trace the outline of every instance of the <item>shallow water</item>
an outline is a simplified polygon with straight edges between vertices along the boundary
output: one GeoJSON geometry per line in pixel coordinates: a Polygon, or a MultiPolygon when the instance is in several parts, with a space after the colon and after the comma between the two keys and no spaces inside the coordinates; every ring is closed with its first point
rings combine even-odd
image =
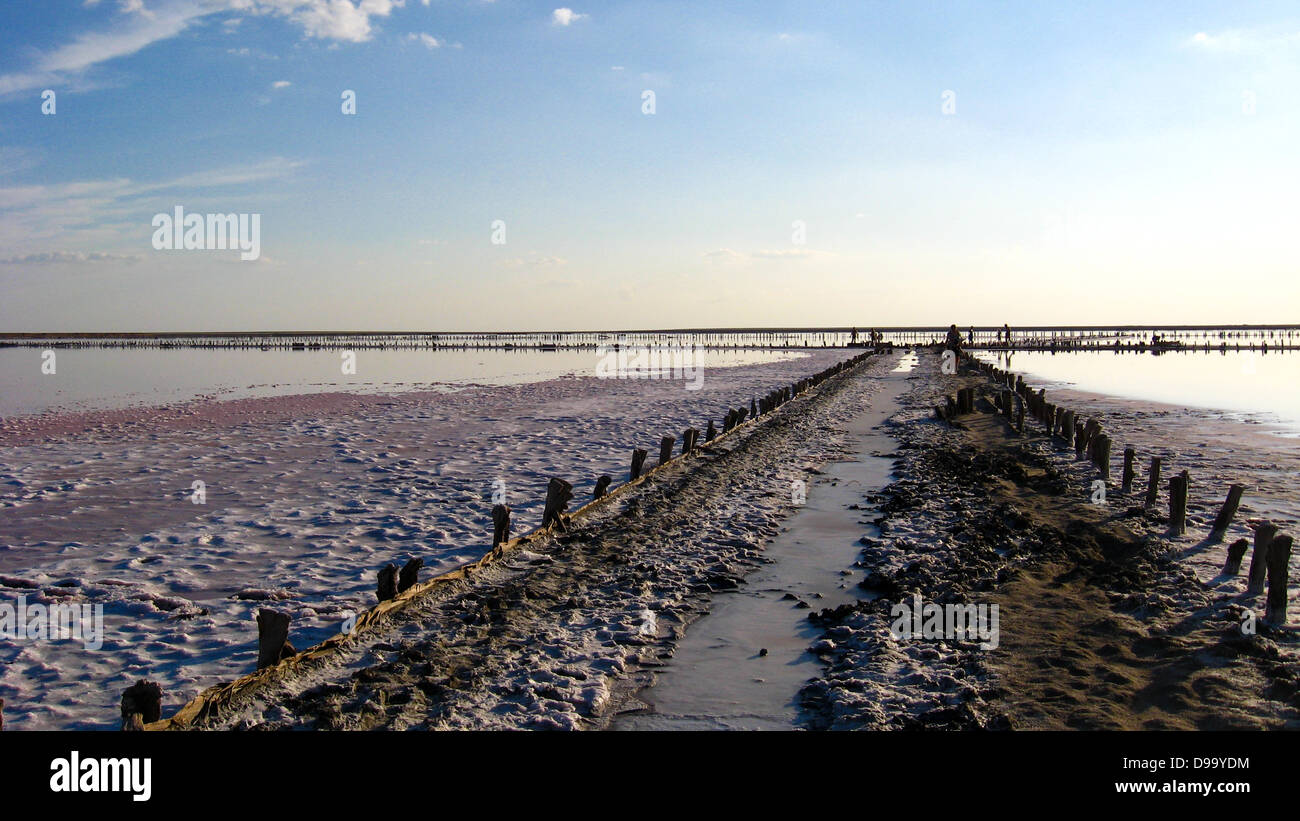
{"type": "MultiPolygon", "coordinates": [[[[595,350],[440,350],[416,349],[356,350],[354,373],[344,373],[343,350],[164,349],[55,349],[52,374],[46,372],[42,348],[0,348],[0,417],[55,411],[83,410],[166,404],[197,399],[226,399],[340,391],[374,393],[419,390],[453,390],[470,385],[507,385],[531,383],[566,376],[595,376],[604,358],[595,350]]],[[[809,353],[791,350],[698,349],[685,369],[693,376],[694,368],[712,369],[804,358],[809,353]]],[[[634,358],[627,369],[660,375],[671,360],[638,364],[634,358]]]]}
{"type": "Polygon", "coordinates": [[[1018,352],[1009,355],[979,352],[975,356],[1020,374],[1048,390],[1065,387],[1112,396],[1147,400],[1186,407],[1214,409],[1249,417],[1248,421],[1274,423],[1287,435],[1300,436],[1300,354],[1293,352],[1255,352],[1247,351],[1209,352],[1124,353],[1098,352],[1018,352]]]}

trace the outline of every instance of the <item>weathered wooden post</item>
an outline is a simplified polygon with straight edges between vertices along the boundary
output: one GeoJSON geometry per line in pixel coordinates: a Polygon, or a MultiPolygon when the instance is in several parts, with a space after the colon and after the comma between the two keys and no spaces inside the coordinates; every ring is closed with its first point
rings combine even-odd
{"type": "Polygon", "coordinates": [[[1011,391],[1007,390],[1002,390],[1001,395],[1002,411],[1004,416],[1010,420],[1012,414],[1011,405],[1011,391]]]}
{"type": "Polygon", "coordinates": [[[661,465],[666,463],[670,459],[675,441],[673,436],[669,435],[662,438],[658,464],[661,465]]]}
{"type": "Polygon", "coordinates": [[[509,541],[511,528],[511,510],[509,506],[504,504],[499,504],[494,506],[491,513],[494,527],[493,542],[493,549],[509,541]]]}
{"type": "Polygon", "coordinates": [[[756,401],[751,397],[750,416],[751,418],[755,418],[759,415],[758,413],[756,401]]]}
{"type": "Polygon", "coordinates": [[[418,584],[419,571],[423,566],[424,562],[423,558],[416,557],[409,560],[401,569],[399,575],[397,592],[400,593],[418,584]]]}
{"type": "Polygon", "coordinates": [[[1085,440],[1085,432],[1086,426],[1081,422],[1076,421],[1074,435],[1074,447],[1076,454],[1076,459],[1082,459],[1084,450],[1085,440]]]}
{"type": "Polygon", "coordinates": [[[1162,459],[1159,457],[1152,457],[1149,469],[1148,480],[1148,485],[1145,500],[1145,506],[1149,508],[1156,504],[1161,474],[1162,459]]]}
{"type": "Polygon", "coordinates": [[[1287,620],[1288,588],[1288,571],[1293,539],[1290,535],[1281,534],[1274,537],[1269,547],[1268,558],[1268,589],[1265,616],[1266,621],[1275,625],[1284,625],[1287,620]]]}
{"type": "Polygon", "coordinates": [[[593,500],[600,499],[608,493],[608,489],[612,481],[612,477],[608,475],[602,475],[597,479],[593,493],[593,500]]]}
{"type": "Polygon", "coordinates": [[[1270,523],[1261,523],[1256,528],[1254,536],[1254,543],[1248,577],[1247,594],[1257,595],[1264,592],[1264,587],[1269,549],[1279,529],[1270,523]]]}
{"type": "MultiPolygon", "coordinates": [[[[121,731],[144,730],[144,724],[156,722],[161,719],[161,711],[162,689],[160,684],[141,679],[123,692],[120,703],[121,721],[121,731]]],[[[0,700],[0,708],[4,701],[0,700]]]]}
{"type": "Polygon", "coordinates": [[[639,478],[642,472],[643,466],[648,453],[645,449],[634,449],[632,457],[629,477],[629,481],[633,481],[639,478]]]}
{"type": "Polygon", "coordinates": [[[1238,484],[1232,484],[1224,503],[1219,512],[1213,524],[1209,540],[1215,543],[1221,541],[1229,527],[1237,511],[1245,488],[1238,484]]]}
{"type": "Polygon", "coordinates": [[[1240,571],[1242,561],[1249,546],[1249,542],[1243,538],[1235,541],[1228,549],[1227,558],[1222,573],[1228,576],[1236,576],[1240,571]]]}
{"type": "Polygon", "coordinates": [[[1103,479],[1109,480],[1110,476],[1110,461],[1111,441],[1109,436],[1105,434],[1100,434],[1098,440],[1095,450],[1095,462],[1100,472],[1103,479]]]}
{"type": "Polygon", "coordinates": [[[1122,493],[1127,494],[1132,493],[1132,486],[1136,474],[1134,465],[1136,453],[1135,448],[1130,446],[1125,448],[1122,479],[1122,493]]]}
{"type": "Polygon", "coordinates": [[[554,525],[561,531],[567,530],[567,525],[564,514],[569,501],[573,498],[573,486],[568,481],[553,477],[549,481],[547,491],[542,523],[543,528],[554,525]]]}
{"type": "Polygon", "coordinates": [[[1025,407],[1024,400],[1017,397],[1016,421],[1015,424],[1017,433],[1023,435],[1024,431],[1025,407]]]}
{"type": "MultiPolygon", "coordinates": [[[[290,615],[269,609],[260,609],[256,617],[259,635],[257,669],[260,670],[275,664],[280,660],[297,652],[287,640],[290,621],[290,615]]],[[[390,564],[394,573],[397,569],[390,564]]]]}
{"type": "Polygon", "coordinates": [[[717,434],[713,421],[709,420],[705,433],[705,441],[706,443],[714,439],[717,434]]]}
{"type": "Polygon", "coordinates": [[[1186,531],[1186,519],[1188,484],[1188,480],[1185,473],[1171,478],[1169,487],[1170,497],[1169,501],[1170,507],[1170,530],[1173,536],[1183,536],[1186,531]]]}
{"type": "Polygon", "coordinates": [[[395,597],[397,592],[397,577],[398,569],[394,564],[389,563],[378,571],[377,578],[377,597],[380,602],[388,601],[395,597]]]}

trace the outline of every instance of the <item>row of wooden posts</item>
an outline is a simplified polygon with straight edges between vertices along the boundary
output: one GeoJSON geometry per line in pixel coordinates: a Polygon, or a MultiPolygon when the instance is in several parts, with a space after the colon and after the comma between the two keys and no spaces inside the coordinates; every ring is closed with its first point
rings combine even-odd
{"type": "MultiPolygon", "coordinates": [[[[998,389],[992,398],[995,406],[1019,434],[1023,434],[1026,415],[1040,423],[1048,436],[1074,448],[1077,460],[1087,458],[1097,469],[1103,482],[1108,485],[1111,479],[1112,438],[1105,432],[1099,419],[1086,419],[1074,410],[1048,401],[1044,389],[1035,391],[1026,384],[1022,376],[1000,369],[991,363],[968,359],[968,363],[988,376],[998,389]]],[[[1280,528],[1270,523],[1260,523],[1255,528],[1247,590],[1247,595],[1256,596],[1265,592],[1265,578],[1267,582],[1265,621],[1282,626],[1287,620],[1289,563],[1294,537],[1278,532],[1280,528]]],[[[1169,525],[1171,536],[1184,536],[1187,531],[1187,515],[1190,480],[1188,471],[1184,470],[1169,479],[1169,525]]],[[[1244,490],[1241,484],[1232,484],[1207,536],[1208,544],[1222,541],[1240,505],[1244,490]]],[[[951,424],[960,415],[974,413],[976,388],[966,387],[947,397],[944,405],[936,406],[936,417],[951,424]]],[[[1156,506],[1161,477],[1162,459],[1153,455],[1148,472],[1144,508],[1156,506]]],[[[1242,537],[1229,546],[1223,574],[1230,577],[1238,574],[1250,542],[1242,537]]],[[[1136,477],[1136,449],[1126,445],[1123,454],[1121,493],[1132,494],[1136,477]]]]}
{"type": "MultiPolygon", "coordinates": [[[[702,440],[707,443],[775,410],[787,402],[876,353],[869,350],[791,384],[774,389],[761,398],[751,398],[750,404],[727,410],[721,421],[721,431],[709,420],[702,440]]],[[[258,630],[258,671],[299,653],[288,640],[290,615],[266,608],[259,610],[256,619],[258,630]]],[[[159,720],[161,708],[161,686],[141,680],[122,694],[122,730],[143,729],[143,724],[159,720]]],[[[540,530],[567,531],[571,516],[565,512],[574,495],[574,486],[563,478],[551,477],[548,482],[540,530]]],[[[411,558],[400,570],[390,562],[378,571],[376,595],[380,603],[394,599],[398,594],[417,584],[424,559],[411,558]]],[[[679,456],[672,456],[678,437],[667,435],[661,438],[657,469],[676,459],[683,458],[700,449],[700,429],[688,427],[683,431],[679,456]]],[[[511,539],[511,507],[505,504],[496,504],[491,511],[493,526],[492,549],[496,551],[511,539]]],[[[627,487],[648,474],[644,466],[648,450],[633,448],[627,487]]],[[[592,502],[611,495],[612,476],[602,475],[595,480],[592,502]]]]}

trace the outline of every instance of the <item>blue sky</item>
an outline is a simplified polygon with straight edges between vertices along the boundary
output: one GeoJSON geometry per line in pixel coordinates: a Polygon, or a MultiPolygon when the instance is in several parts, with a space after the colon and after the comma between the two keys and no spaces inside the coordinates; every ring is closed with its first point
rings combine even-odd
{"type": "Polygon", "coordinates": [[[1300,12],[1290,3],[910,3],[646,2],[557,5],[495,0],[54,0],[0,6],[0,328],[7,330],[338,329],[516,329],[949,323],[1295,322],[1300,304],[1294,222],[1300,167],[1300,12]],[[242,262],[236,250],[155,250],[151,219],[180,205],[188,212],[261,214],[261,258],[242,262]],[[356,115],[340,112],[342,90],[356,91],[356,115]],[[505,244],[492,244],[493,221],[505,221],[505,244]],[[44,90],[55,92],[55,114],[41,113],[44,90]],[[655,113],[643,113],[643,92],[654,92],[655,113]]]}

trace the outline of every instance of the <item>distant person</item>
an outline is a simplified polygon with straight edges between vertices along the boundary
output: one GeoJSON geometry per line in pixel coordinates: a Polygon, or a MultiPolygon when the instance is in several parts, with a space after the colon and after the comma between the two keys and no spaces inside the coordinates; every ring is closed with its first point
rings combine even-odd
{"type": "Polygon", "coordinates": [[[955,324],[951,324],[944,343],[944,349],[951,350],[955,353],[960,353],[961,349],[961,335],[955,324]]]}
{"type": "Polygon", "coordinates": [[[968,334],[967,341],[969,345],[974,345],[974,335],[973,326],[968,328],[968,334]]]}
{"type": "Polygon", "coordinates": [[[1008,346],[1011,344],[1011,332],[1008,325],[1004,324],[1003,335],[1005,342],[1008,346]]]}

